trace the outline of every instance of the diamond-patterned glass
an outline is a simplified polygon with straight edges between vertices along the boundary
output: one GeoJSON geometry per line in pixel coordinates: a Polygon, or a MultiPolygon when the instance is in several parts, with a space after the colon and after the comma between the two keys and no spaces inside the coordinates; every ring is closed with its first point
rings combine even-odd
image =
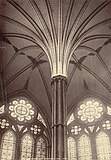
{"type": "Polygon", "coordinates": [[[76,154],[76,143],[74,139],[75,138],[69,137],[68,140],[68,160],[76,160],[77,159],[76,154]]]}
{"type": "Polygon", "coordinates": [[[15,150],[15,136],[13,132],[9,131],[7,131],[4,135],[2,139],[1,146],[1,151],[0,160],[14,160],[15,150]]]}
{"type": "Polygon", "coordinates": [[[31,159],[32,158],[33,148],[33,139],[29,134],[25,134],[22,139],[21,148],[21,160],[27,160],[28,158],[31,159]]]}
{"type": "Polygon", "coordinates": [[[100,132],[97,136],[96,140],[97,154],[98,160],[111,160],[111,149],[110,142],[109,138],[107,134],[103,132],[100,132]]]}
{"type": "Polygon", "coordinates": [[[39,138],[37,141],[36,155],[36,159],[37,158],[42,160],[42,157],[44,159],[46,155],[46,144],[43,138],[39,138]]]}
{"type": "Polygon", "coordinates": [[[89,137],[87,135],[83,134],[79,139],[78,146],[78,150],[79,160],[92,160],[91,144],[89,137]]]}

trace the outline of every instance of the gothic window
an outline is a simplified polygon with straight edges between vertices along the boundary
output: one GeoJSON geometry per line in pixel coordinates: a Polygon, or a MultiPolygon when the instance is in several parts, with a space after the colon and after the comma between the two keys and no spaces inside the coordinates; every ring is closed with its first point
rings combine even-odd
{"type": "Polygon", "coordinates": [[[109,138],[107,134],[103,132],[101,132],[97,135],[96,142],[97,151],[98,159],[101,160],[111,160],[111,149],[110,142],[109,138]]]}
{"type": "Polygon", "coordinates": [[[15,140],[15,136],[13,132],[12,131],[8,131],[3,135],[1,143],[1,158],[0,159],[3,160],[14,160],[15,152],[15,142],[16,144],[15,140]]]}
{"type": "Polygon", "coordinates": [[[76,156],[76,143],[74,139],[75,138],[69,137],[68,138],[68,159],[71,160],[76,160],[77,159],[76,156]]]}
{"type": "Polygon", "coordinates": [[[19,160],[17,159],[23,160],[35,158],[45,158],[47,155],[46,151],[47,151],[46,139],[48,139],[47,130],[47,126],[43,117],[38,111],[38,108],[29,100],[25,97],[19,97],[11,99],[6,105],[7,106],[3,105],[0,107],[0,135],[2,138],[0,142],[0,147],[1,145],[0,152],[0,159],[3,160],[19,160]]]}
{"type": "Polygon", "coordinates": [[[79,160],[92,160],[91,146],[91,143],[89,137],[87,135],[83,134],[79,139],[78,146],[78,150],[79,160]]]}
{"type": "Polygon", "coordinates": [[[33,139],[29,134],[25,134],[22,138],[21,145],[21,160],[30,159],[31,159],[33,152],[33,139]]]}
{"type": "Polygon", "coordinates": [[[78,104],[75,110],[75,106],[73,112],[69,118],[67,123],[68,129],[67,136],[68,134],[68,159],[72,160],[76,159],[77,160],[110,160],[111,158],[111,139],[109,135],[111,135],[111,110],[111,106],[109,105],[105,102],[104,103],[99,100],[95,98],[87,98],[78,104]]]}
{"type": "Polygon", "coordinates": [[[45,158],[46,154],[46,145],[45,141],[41,136],[38,140],[37,138],[37,142],[36,153],[36,158],[40,159],[45,158]]]}

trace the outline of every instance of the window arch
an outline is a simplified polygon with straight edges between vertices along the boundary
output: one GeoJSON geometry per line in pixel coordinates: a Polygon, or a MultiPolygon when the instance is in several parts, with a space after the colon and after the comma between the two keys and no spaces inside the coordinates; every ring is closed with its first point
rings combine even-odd
{"type": "Polygon", "coordinates": [[[77,156],[76,155],[76,143],[74,139],[75,138],[69,137],[68,138],[68,159],[71,160],[76,160],[77,156]]]}
{"type": "Polygon", "coordinates": [[[78,154],[79,160],[92,160],[91,146],[91,143],[89,137],[85,134],[84,134],[79,138],[78,145],[78,154]]]}
{"type": "Polygon", "coordinates": [[[15,144],[16,142],[14,133],[12,131],[8,131],[3,135],[1,143],[1,152],[0,159],[3,160],[14,160],[15,154],[15,144]]]}
{"type": "Polygon", "coordinates": [[[110,142],[109,138],[107,134],[103,132],[101,132],[97,135],[96,139],[96,143],[97,151],[98,159],[101,160],[105,159],[106,160],[110,160],[111,158],[111,149],[110,142]]]}
{"type": "Polygon", "coordinates": [[[68,120],[67,126],[68,130],[68,159],[73,160],[71,159],[84,160],[110,160],[111,158],[111,139],[109,135],[111,135],[111,106],[104,102],[104,103],[97,99],[90,97],[92,98],[87,98],[80,102],[71,114],[71,115],[68,120]],[[73,147],[75,147],[75,151],[73,148],[73,147]],[[71,150],[71,146],[72,144],[72,149],[71,150]]]}
{"type": "Polygon", "coordinates": [[[33,146],[34,142],[33,139],[30,134],[27,133],[22,137],[21,142],[21,160],[28,159],[32,158],[33,152],[33,146]]]}
{"type": "Polygon", "coordinates": [[[31,100],[25,97],[19,96],[14,98],[13,98],[8,101],[7,105],[2,105],[0,108],[0,134],[2,138],[0,141],[0,147],[1,145],[0,152],[0,159],[3,160],[19,160],[17,159],[24,160],[38,157],[43,158],[49,157],[48,156],[49,152],[47,152],[47,148],[49,144],[50,140],[48,137],[47,125],[43,116],[39,111],[39,110],[31,100]],[[48,139],[48,143],[46,146],[46,142],[45,138],[48,139]],[[39,139],[37,138],[40,137],[39,139]]]}
{"type": "Polygon", "coordinates": [[[37,140],[36,149],[36,158],[39,158],[37,159],[41,158],[45,158],[46,156],[46,144],[45,140],[41,137],[40,136],[37,140]]]}

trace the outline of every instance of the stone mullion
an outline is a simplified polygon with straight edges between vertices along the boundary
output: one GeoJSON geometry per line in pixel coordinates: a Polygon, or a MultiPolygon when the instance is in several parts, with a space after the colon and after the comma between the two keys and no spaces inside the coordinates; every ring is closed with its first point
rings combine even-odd
{"type": "Polygon", "coordinates": [[[96,136],[93,132],[94,135],[91,136],[91,147],[92,155],[92,159],[98,159],[97,156],[96,143],[96,136]]]}
{"type": "Polygon", "coordinates": [[[76,154],[77,160],[79,160],[79,153],[78,146],[79,138],[77,137],[76,141],[75,139],[76,143],[76,154]]]}
{"type": "Polygon", "coordinates": [[[21,146],[22,148],[21,141],[21,137],[19,135],[16,137],[16,141],[15,152],[15,160],[20,160],[21,156],[21,146]]]}
{"type": "Polygon", "coordinates": [[[37,140],[38,139],[34,138],[34,142],[33,153],[33,158],[36,158],[36,154],[37,146],[37,140]]]}

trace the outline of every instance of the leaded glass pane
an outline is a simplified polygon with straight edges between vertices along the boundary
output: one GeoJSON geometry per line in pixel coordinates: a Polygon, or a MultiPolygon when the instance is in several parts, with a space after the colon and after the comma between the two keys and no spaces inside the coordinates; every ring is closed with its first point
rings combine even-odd
{"type": "Polygon", "coordinates": [[[107,105],[107,114],[111,115],[111,107],[108,107],[107,105]]]}
{"type": "Polygon", "coordinates": [[[41,160],[45,158],[46,156],[46,144],[43,138],[39,138],[37,141],[36,155],[36,158],[41,159],[41,160]]]}
{"type": "Polygon", "coordinates": [[[21,160],[24,160],[31,159],[31,158],[33,154],[33,139],[29,134],[25,134],[22,139],[21,148],[21,160]]]}
{"type": "Polygon", "coordinates": [[[4,109],[5,105],[4,105],[0,107],[0,114],[3,114],[4,113],[4,109]]]}
{"type": "Polygon", "coordinates": [[[76,160],[77,159],[76,156],[76,144],[75,140],[71,137],[69,137],[68,140],[68,160],[76,160]]]}
{"type": "Polygon", "coordinates": [[[75,117],[74,119],[74,114],[72,112],[71,116],[70,116],[68,121],[67,124],[68,126],[73,120],[74,122],[75,117]]]}
{"type": "Polygon", "coordinates": [[[2,139],[1,144],[1,153],[0,160],[14,160],[15,148],[15,136],[13,132],[9,131],[5,133],[2,139]]]}
{"type": "Polygon", "coordinates": [[[98,160],[111,160],[111,150],[110,141],[108,135],[103,132],[100,132],[97,136],[96,140],[97,154],[98,160]]]}
{"type": "Polygon", "coordinates": [[[92,160],[91,144],[90,140],[88,136],[84,134],[85,135],[83,135],[79,138],[78,145],[78,154],[79,160],[92,160]]]}
{"type": "Polygon", "coordinates": [[[37,119],[46,127],[47,127],[45,122],[43,118],[39,112],[38,115],[37,119]]]}

